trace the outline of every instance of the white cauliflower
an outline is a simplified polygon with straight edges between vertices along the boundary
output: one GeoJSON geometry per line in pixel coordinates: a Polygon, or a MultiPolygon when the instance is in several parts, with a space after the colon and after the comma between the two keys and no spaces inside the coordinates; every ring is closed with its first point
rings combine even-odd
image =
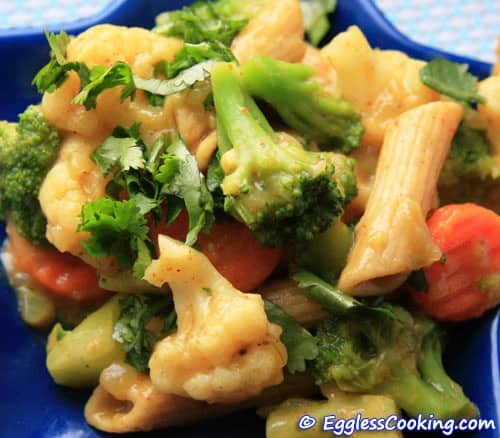
{"type": "Polygon", "coordinates": [[[278,340],[282,329],[267,320],[261,295],[255,294],[245,294],[235,289],[213,266],[203,254],[176,240],[160,235],[159,240],[160,257],[151,264],[143,277],[150,283],[158,287],[168,282],[172,290],[178,319],[178,332],[158,342],[149,362],[152,383],[162,392],[210,402],[233,402],[243,400],[260,393],[264,388],[279,384],[283,379],[283,368],[287,361],[286,347],[278,340]]]}

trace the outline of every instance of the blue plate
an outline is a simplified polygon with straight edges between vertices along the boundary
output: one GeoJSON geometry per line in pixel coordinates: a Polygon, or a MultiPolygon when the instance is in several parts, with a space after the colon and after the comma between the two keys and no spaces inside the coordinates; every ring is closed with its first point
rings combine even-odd
{"type": "MultiPolygon", "coordinates": [[[[0,437],[61,438],[80,438],[109,436],[91,429],[84,421],[83,406],[89,394],[60,388],[53,383],[45,368],[45,338],[24,325],[17,314],[15,297],[3,276],[0,280],[0,317],[3,338],[0,344],[0,358],[3,368],[0,378],[0,437]]],[[[445,361],[450,372],[463,386],[468,396],[478,404],[483,418],[493,419],[500,429],[500,310],[489,314],[477,321],[453,327],[445,361]]],[[[39,97],[30,83],[35,73],[48,60],[48,49],[40,28],[13,32],[0,32],[0,56],[2,60],[0,73],[0,119],[15,120],[17,115],[30,103],[38,102],[39,97]]],[[[339,0],[336,13],[332,19],[332,30],[330,36],[343,30],[353,23],[360,26],[373,46],[397,49],[421,59],[444,57],[469,64],[472,72],[481,77],[486,77],[491,68],[489,64],[453,55],[416,44],[399,33],[385,18],[370,0],[339,0]]],[[[109,22],[117,24],[151,26],[155,15],[162,10],[177,8],[191,2],[179,0],[117,0],[98,16],[77,23],[64,26],[68,33],[75,34],[96,23],[109,22]]],[[[243,412],[218,420],[167,432],[169,437],[253,437],[264,436],[264,423],[251,412],[243,412]]],[[[499,430],[490,430],[476,434],[485,438],[499,438],[499,430]]],[[[146,436],[164,436],[166,432],[156,432],[146,436]]],[[[0,233],[0,242],[5,237],[3,229],[0,233]]]]}

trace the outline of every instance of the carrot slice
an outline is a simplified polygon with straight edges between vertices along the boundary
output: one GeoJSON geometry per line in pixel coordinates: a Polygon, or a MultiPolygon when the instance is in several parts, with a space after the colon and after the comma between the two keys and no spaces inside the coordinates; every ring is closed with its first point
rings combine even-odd
{"type": "Polygon", "coordinates": [[[9,242],[15,268],[30,275],[34,281],[56,295],[78,301],[90,301],[106,296],[107,292],[100,288],[96,269],[86,264],[80,259],[68,253],[60,253],[53,249],[35,246],[18,234],[13,227],[9,227],[9,242]]]}
{"type": "Polygon", "coordinates": [[[413,300],[425,313],[442,321],[460,321],[477,317],[500,303],[500,217],[494,212],[478,205],[469,203],[447,205],[437,210],[427,222],[432,238],[443,253],[443,260],[435,263],[424,269],[429,287],[427,292],[412,291],[413,300]]]}
{"type": "MultiPolygon", "coordinates": [[[[204,253],[219,272],[239,290],[247,292],[253,290],[258,286],[273,272],[282,256],[283,248],[269,248],[261,245],[244,225],[235,221],[229,221],[213,225],[208,234],[200,233],[197,242],[202,253],[204,253]]],[[[164,234],[183,241],[188,231],[188,216],[184,210],[170,226],[160,225],[152,228],[151,239],[156,243],[158,234],[164,234]]]]}

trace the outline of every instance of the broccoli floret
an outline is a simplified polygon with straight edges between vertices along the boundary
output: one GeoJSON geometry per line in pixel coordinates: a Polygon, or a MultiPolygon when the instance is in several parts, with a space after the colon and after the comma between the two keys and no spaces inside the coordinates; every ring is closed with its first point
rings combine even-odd
{"type": "Polygon", "coordinates": [[[9,123],[3,122],[0,126],[0,219],[4,220],[8,218],[13,221],[21,235],[36,244],[45,244],[46,220],[41,210],[38,198],[38,193],[42,182],[57,153],[60,140],[58,131],[50,126],[37,106],[29,106],[24,113],[20,114],[18,123],[9,123]]]}
{"type": "Polygon", "coordinates": [[[344,314],[321,324],[317,332],[319,355],[312,363],[312,371],[319,384],[335,382],[340,389],[351,392],[365,392],[389,396],[393,398],[398,406],[412,416],[433,414],[436,418],[469,417],[477,415],[477,408],[463,393],[461,387],[446,374],[441,359],[442,349],[440,332],[432,321],[420,316],[414,316],[399,306],[384,304],[381,308],[387,312],[376,311],[372,308],[354,308],[344,314]]]}
{"type": "Polygon", "coordinates": [[[470,128],[464,123],[461,123],[453,139],[451,149],[447,158],[440,176],[440,184],[447,186],[464,183],[464,179],[485,179],[489,177],[495,179],[500,177],[500,165],[490,153],[488,143],[484,133],[470,128]]]}
{"type": "Polygon", "coordinates": [[[328,228],[334,219],[342,214],[343,208],[356,192],[352,160],[340,154],[311,152],[304,149],[300,142],[290,134],[274,132],[255,103],[243,88],[236,65],[221,62],[212,69],[212,87],[217,116],[218,147],[222,155],[221,165],[225,175],[221,185],[225,198],[225,210],[252,230],[261,243],[268,246],[278,246],[289,240],[311,240],[314,236],[328,228]]]}
{"type": "Polygon", "coordinates": [[[302,64],[292,64],[262,56],[251,58],[242,68],[244,83],[251,95],[259,98],[271,105],[288,125],[306,137],[318,143],[320,148],[328,150],[336,149],[344,153],[348,153],[359,146],[361,137],[364,131],[360,116],[351,103],[344,99],[338,99],[328,94],[319,83],[311,79],[314,73],[313,67],[302,64]]]}

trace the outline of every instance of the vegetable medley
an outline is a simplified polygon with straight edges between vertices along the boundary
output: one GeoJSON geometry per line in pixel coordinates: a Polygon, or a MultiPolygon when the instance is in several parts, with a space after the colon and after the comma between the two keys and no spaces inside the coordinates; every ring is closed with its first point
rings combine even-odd
{"type": "Polygon", "coordinates": [[[298,413],[378,416],[431,414],[441,419],[479,416],[478,409],[446,372],[441,359],[446,335],[439,322],[456,322],[479,317],[500,303],[500,75],[478,81],[464,66],[440,58],[424,63],[395,51],[372,49],[358,27],[349,28],[320,49],[335,2],[205,0],[158,16],[153,30],[99,24],[79,35],[45,33],[52,55],[32,80],[43,97],[12,122],[0,122],[0,217],[8,224],[2,259],[18,299],[21,317],[28,325],[49,330],[46,367],[57,384],[75,388],[96,387],[84,410],[88,423],[101,430],[122,433],[184,424],[248,407],[264,407],[269,438],[296,436],[298,413]]]}

